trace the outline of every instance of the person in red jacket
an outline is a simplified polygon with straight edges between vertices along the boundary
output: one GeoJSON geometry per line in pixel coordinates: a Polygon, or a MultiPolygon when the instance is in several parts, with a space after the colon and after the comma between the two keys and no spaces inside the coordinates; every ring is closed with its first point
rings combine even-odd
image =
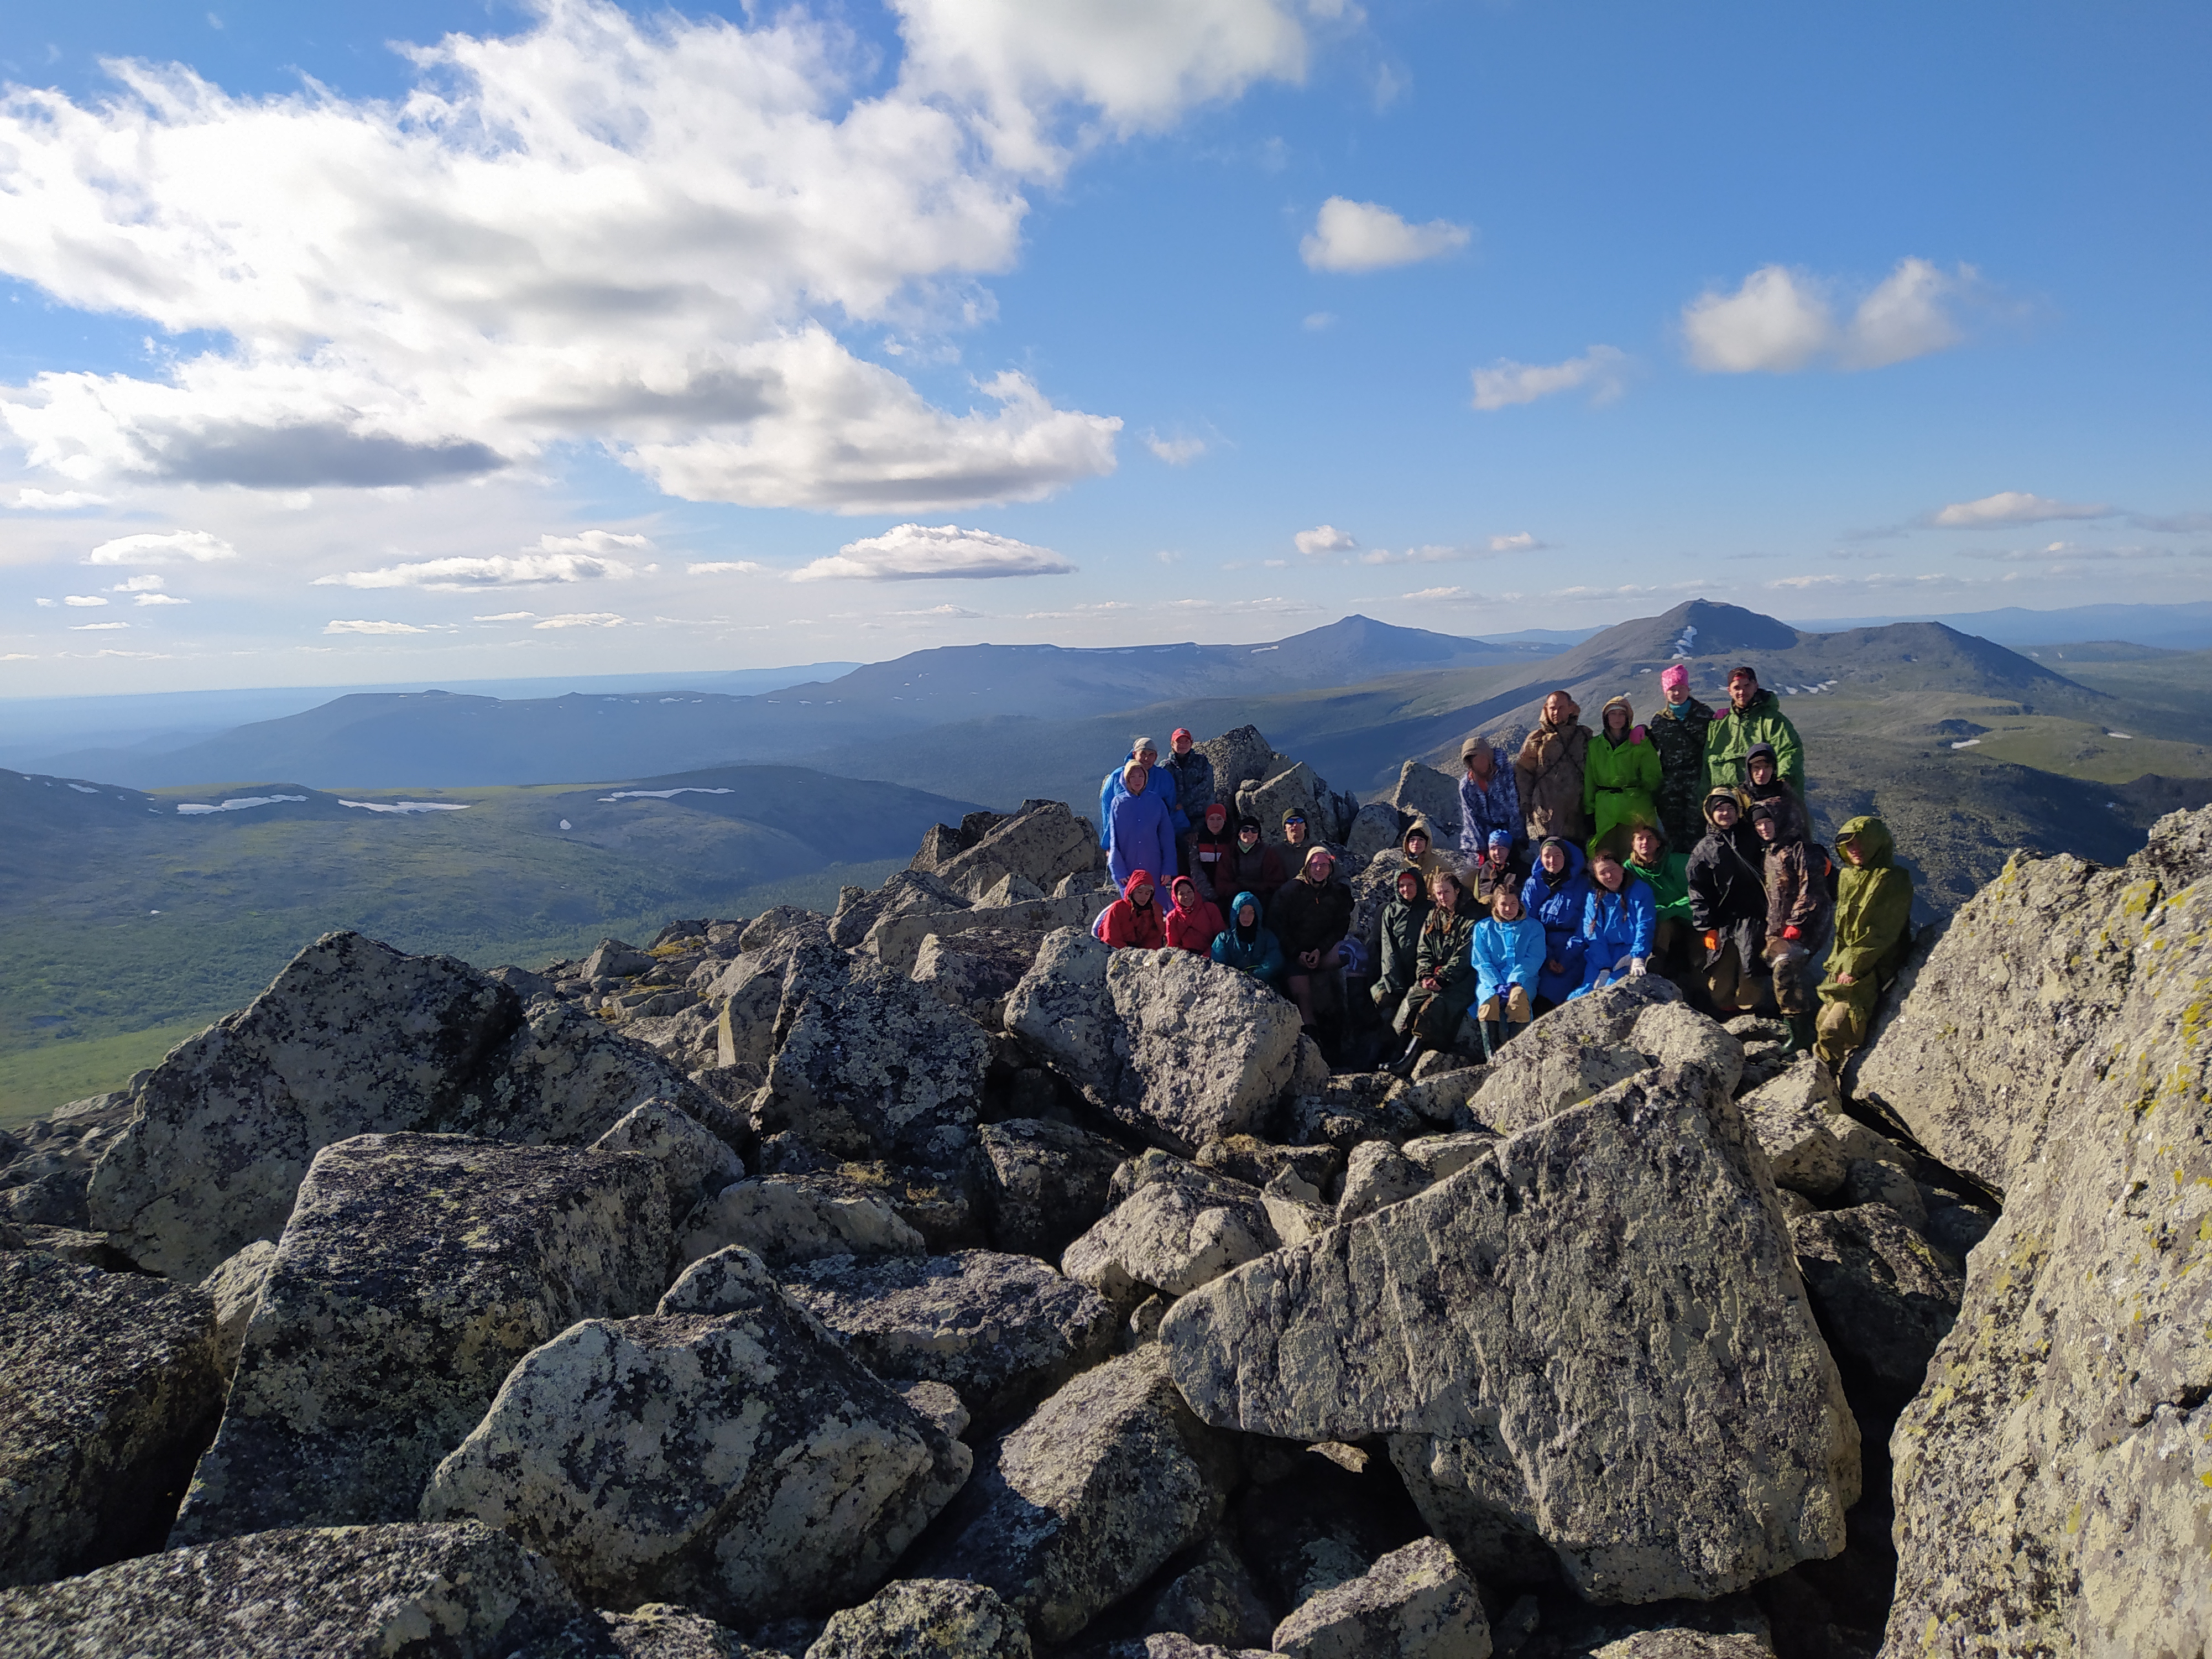
{"type": "Polygon", "coordinates": [[[1164,919],[1167,945],[1204,956],[1210,956],[1212,943],[1224,927],[1221,911],[1213,902],[1200,896],[1195,882],[1188,876],[1177,876],[1170,885],[1175,904],[1164,919]]]}
{"type": "Polygon", "coordinates": [[[1151,872],[1139,868],[1133,871],[1123,888],[1122,896],[1104,911],[1098,935],[1110,948],[1162,949],[1168,945],[1164,915],[1154,901],[1154,885],[1151,872]]]}

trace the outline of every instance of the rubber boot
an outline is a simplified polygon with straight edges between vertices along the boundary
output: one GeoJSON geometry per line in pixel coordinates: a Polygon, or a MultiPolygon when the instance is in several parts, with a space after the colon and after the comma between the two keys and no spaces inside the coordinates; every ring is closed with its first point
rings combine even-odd
{"type": "Polygon", "coordinates": [[[1498,1042],[1500,1046],[1528,1029],[1528,1022],[1501,1018],[1498,1023],[1499,1034],[1498,1042]]]}
{"type": "Polygon", "coordinates": [[[1792,1013],[1784,1016],[1789,1032],[1789,1038],[1782,1051],[1784,1055],[1791,1057],[1814,1051],[1816,1037],[1814,1017],[1808,1013],[1792,1013]]]}
{"type": "Polygon", "coordinates": [[[1410,1039],[1405,1051],[1384,1069],[1390,1073],[1401,1078],[1409,1078],[1417,1061],[1425,1047],[1423,1039],[1417,1036],[1410,1039]]]}
{"type": "Polygon", "coordinates": [[[1504,1042],[1502,1021],[1481,1020],[1478,1024],[1486,1064],[1493,1058],[1504,1042]]]}

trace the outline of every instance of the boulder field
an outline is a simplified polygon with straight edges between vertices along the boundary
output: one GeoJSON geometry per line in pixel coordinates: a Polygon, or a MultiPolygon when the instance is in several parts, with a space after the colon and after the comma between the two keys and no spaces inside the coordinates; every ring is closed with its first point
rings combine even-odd
{"type": "MultiPolygon", "coordinates": [[[[1271,1653],[1325,1659],[2205,1654],[2212,1609],[2212,811],[2172,815],[2124,868],[2023,856],[1920,945],[1844,1077],[1784,1056],[1768,1021],[1711,1021],[1656,974],[1550,1013],[1497,1056],[1432,1054],[1412,1079],[1333,1069],[1280,996],[1194,955],[1106,951],[1088,926],[1111,896],[1090,822],[1054,802],[933,830],[909,870],[819,913],[692,921],[533,972],[407,956],[352,933],[313,941],[254,1000],[112,1093],[0,1139],[0,1656],[144,1654],[1201,1659],[1271,1653]]],[[[1207,744],[1223,793],[1254,808],[1298,805],[1379,890],[1414,813],[1449,828],[1449,780],[1409,764],[1390,799],[1361,806],[1245,728],[1207,744]]]]}

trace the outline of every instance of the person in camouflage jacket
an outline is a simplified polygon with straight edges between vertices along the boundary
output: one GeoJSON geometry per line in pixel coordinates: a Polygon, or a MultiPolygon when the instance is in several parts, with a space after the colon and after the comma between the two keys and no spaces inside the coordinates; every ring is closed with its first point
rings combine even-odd
{"type": "Polygon", "coordinates": [[[1708,734],[1716,715],[1713,709],[1690,694],[1688,670],[1676,662],[1659,676],[1665,701],[1646,725],[1647,736],[1659,755],[1662,776],[1655,797],[1659,819],[1670,845],[1681,848],[1693,848],[1705,830],[1701,805],[1707,788],[1705,760],[1708,734]]]}

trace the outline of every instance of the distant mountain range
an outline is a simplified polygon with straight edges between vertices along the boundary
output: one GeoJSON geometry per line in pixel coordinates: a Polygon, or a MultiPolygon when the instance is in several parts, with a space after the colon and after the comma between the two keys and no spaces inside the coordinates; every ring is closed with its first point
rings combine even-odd
{"type": "Polygon", "coordinates": [[[2180,650],[2212,649],[2212,602],[2195,601],[2168,605],[2096,605],[2045,611],[2014,607],[1976,612],[1833,620],[1796,624],[1805,631],[1840,631],[1902,622],[1936,623],[2010,647],[2057,645],[2075,641],[2118,641],[2180,650]]]}

